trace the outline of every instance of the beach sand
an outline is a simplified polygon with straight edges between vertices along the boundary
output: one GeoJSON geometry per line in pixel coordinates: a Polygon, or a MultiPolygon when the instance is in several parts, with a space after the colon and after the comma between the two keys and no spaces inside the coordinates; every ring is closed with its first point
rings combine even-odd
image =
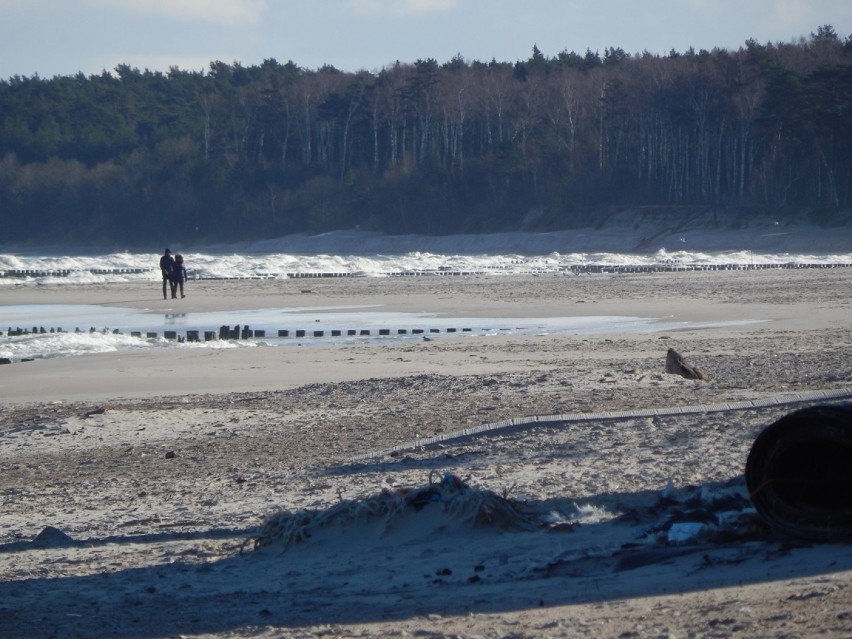
{"type": "Polygon", "coordinates": [[[339,306],[440,313],[448,317],[516,318],[613,315],[660,318],[660,330],[649,333],[461,337],[382,344],[182,350],[94,355],[0,365],[0,637],[276,637],[280,636],[389,637],[847,637],[852,635],[852,545],[782,538],[768,529],[748,503],[742,472],[756,434],[821,391],[852,394],[852,268],[626,275],[386,278],[191,282],[184,300],[162,301],[158,283],[64,286],[24,284],[2,288],[2,304],[84,303],[172,312],[339,306]],[[669,347],[709,375],[709,381],[688,380],[664,370],[669,347]],[[684,413],[612,417],[608,412],[689,407],[684,413]],[[591,414],[598,417],[535,424],[525,417],[591,414]],[[748,399],[768,405],[727,411],[725,405],[748,399]],[[488,432],[464,436],[459,431],[490,424],[488,432]]]}

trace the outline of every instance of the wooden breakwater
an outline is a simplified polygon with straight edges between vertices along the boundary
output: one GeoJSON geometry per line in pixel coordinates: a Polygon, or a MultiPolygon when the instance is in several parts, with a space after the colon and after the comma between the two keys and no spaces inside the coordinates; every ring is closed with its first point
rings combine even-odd
{"type": "MultiPolygon", "coordinates": [[[[432,327],[428,329],[421,328],[375,329],[371,328],[327,329],[278,329],[275,337],[284,340],[300,340],[320,340],[324,338],[371,338],[375,336],[382,338],[419,336],[425,341],[430,341],[435,334],[473,333],[473,329],[466,327],[459,328],[453,327],[442,329],[432,327]]],[[[179,343],[208,342],[219,340],[235,340],[264,339],[268,338],[266,329],[252,329],[247,325],[223,325],[217,330],[187,330],[182,334],[172,330],[163,331],[163,339],[179,343]]],[[[30,328],[10,327],[5,332],[6,337],[13,338],[34,335],[73,333],[93,333],[120,335],[126,334],[118,329],[103,328],[99,329],[92,327],[85,331],[78,327],[71,331],[67,331],[62,328],[53,327],[48,329],[41,326],[35,326],[30,328]]],[[[160,339],[159,333],[154,331],[130,331],[130,336],[137,339],[154,340],[160,339]]],[[[0,357],[0,365],[13,363],[12,358],[0,357]]],[[[19,362],[31,362],[33,357],[21,358],[19,362]]]]}
{"type": "MultiPolygon", "coordinates": [[[[273,338],[287,339],[360,337],[421,336],[428,339],[429,335],[442,334],[472,333],[474,329],[467,327],[427,328],[377,328],[319,329],[280,329],[268,335],[266,329],[253,329],[248,325],[221,325],[218,330],[187,330],[182,333],[172,330],[163,331],[162,337],[167,340],[181,342],[193,342],[223,340],[239,340],[273,338]]],[[[42,326],[8,328],[5,333],[5,337],[19,337],[33,335],[62,334],[105,334],[122,335],[127,333],[119,329],[97,328],[81,329],[77,327],[72,332],[59,327],[46,328],[42,326]]],[[[160,335],[157,331],[129,331],[130,337],[149,339],[159,339],[160,335]]]]}
{"type": "Polygon", "coordinates": [[[67,277],[76,274],[86,273],[96,275],[112,275],[141,274],[151,272],[151,269],[133,268],[87,268],[85,269],[4,269],[0,270],[0,278],[15,278],[19,279],[32,278],[57,277],[67,277]]]}
{"type": "MultiPolygon", "coordinates": [[[[582,264],[558,266],[550,268],[518,268],[517,264],[507,269],[461,270],[449,268],[427,269],[421,270],[415,269],[374,273],[378,276],[395,277],[447,277],[497,275],[543,275],[627,273],[663,273],[686,272],[774,270],[785,269],[828,269],[852,267],[852,263],[821,263],[799,262],[754,264],[749,263],[684,264],[674,262],[661,264],[628,264],[618,265],[596,264],[582,264]]],[[[0,278],[18,279],[56,277],[68,277],[72,275],[85,273],[102,276],[151,274],[152,279],[159,279],[159,271],[139,268],[118,268],[114,269],[0,269],[0,278]]],[[[365,272],[286,272],[282,273],[258,273],[240,276],[211,276],[195,273],[190,273],[190,280],[251,280],[282,279],[318,279],[368,277],[365,272]]]]}
{"type": "Polygon", "coordinates": [[[846,268],[852,267],[852,263],[791,263],[780,264],[680,264],[676,263],[659,265],[573,265],[565,269],[575,274],[616,273],[664,273],[687,272],[736,271],[772,270],[790,269],[794,270],[805,269],[823,269],[846,268]]]}

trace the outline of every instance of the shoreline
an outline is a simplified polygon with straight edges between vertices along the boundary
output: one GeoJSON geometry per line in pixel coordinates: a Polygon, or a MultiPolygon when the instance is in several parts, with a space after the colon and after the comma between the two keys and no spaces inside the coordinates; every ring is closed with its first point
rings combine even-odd
{"type": "Polygon", "coordinates": [[[186,299],[162,300],[158,282],[78,284],[19,284],[3,290],[3,305],[85,304],[136,309],[154,313],[231,311],[272,308],[371,306],[390,311],[434,312],[453,317],[468,315],[512,317],[575,315],[670,315],[664,309],[671,308],[688,319],[707,316],[742,315],[727,309],[761,305],[771,308],[803,302],[831,303],[819,290],[823,283],[829,287],[852,282],[852,269],[818,269],[814,270],[712,271],[642,274],[464,276],[451,278],[366,278],[310,280],[310,286],[298,280],[203,280],[188,283],[186,299]],[[615,308],[622,309],[619,313],[600,312],[615,308]]]}
{"type": "Polygon", "coordinates": [[[784,273],[771,271],[570,277],[480,277],[437,281],[421,280],[332,280],[315,282],[309,291],[289,281],[240,283],[222,282],[190,289],[185,300],[157,300],[157,283],[19,287],[4,297],[5,304],[78,303],[143,310],[151,313],[174,312],[177,308],[186,313],[223,312],[257,308],[316,308],[355,307],[375,311],[436,313],[449,320],[474,315],[505,318],[625,316],[659,318],[660,330],[644,334],[547,335],[475,337],[476,347],[484,350],[473,366],[466,354],[473,347],[470,337],[374,344],[351,343],[319,346],[306,337],[305,346],[211,349],[172,349],[96,354],[15,363],[1,368],[0,398],[6,401],[71,400],[117,396],[138,398],[189,393],[253,392],[297,387],[301,384],[350,381],[375,375],[400,376],[423,373],[476,374],[513,371],[523,366],[505,353],[545,353],[531,358],[537,366],[553,365],[553,354],[572,349],[594,358],[609,350],[609,340],[618,339],[636,349],[651,349],[666,335],[684,344],[698,340],[715,348],[727,340],[747,340],[748,336],[792,330],[829,331],[846,326],[845,313],[852,308],[840,292],[852,285],[852,271],[837,270],[784,273]],[[689,323],[730,322],[724,326],[691,328],[689,323]]]}

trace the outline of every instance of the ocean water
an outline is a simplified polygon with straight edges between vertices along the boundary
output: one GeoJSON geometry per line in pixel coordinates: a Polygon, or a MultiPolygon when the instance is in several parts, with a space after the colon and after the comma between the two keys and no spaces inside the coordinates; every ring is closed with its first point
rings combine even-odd
{"type": "Polygon", "coordinates": [[[141,310],[87,305],[47,305],[0,306],[0,326],[5,327],[0,342],[0,356],[13,362],[100,353],[127,352],[157,349],[217,349],[275,347],[333,347],[348,344],[375,344],[411,341],[458,339],[498,339],[511,335],[543,336],[561,334],[588,335],[608,333],[644,333],[692,327],[729,326],[732,322],[675,323],[654,318],[623,316],[497,318],[475,317],[448,319],[439,314],[386,312],[370,307],[308,307],[285,309],[256,309],[240,311],[193,313],[153,313],[141,310]],[[219,326],[237,327],[251,327],[252,337],[219,339],[219,326]],[[187,331],[199,331],[199,342],[185,341],[187,331]],[[205,340],[204,332],[215,333],[215,339],[205,340]],[[175,333],[178,339],[166,338],[166,331],[175,333]],[[288,336],[279,336],[279,330],[287,330],[288,336]],[[16,328],[27,329],[18,336],[16,328]],[[256,331],[264,331],[265,335],[256,337],[256,331]]]}
{"type": "MultiPolygon", "coordinates": [[[[796,265],[852,265],[852,230],[765,231],[755,232],[705,232],[657,233],[653,243],[632,231],[572,232],[439,237],[389,236],[352,232],[331,233],[318,236],[295,236],[243,244],[198,247],[171,245],[172,252],[184,254],[189,279],[276,278],[331,276],[381,277],[477,273],[496,275],[558,274],[584,268],[708,268],[715,267],[760,268],[796,265]],[[640,246],[646,250],[623,250],[625,246],[640,246]]],[[[154,281],[160,279],[158,261],[163,249],[148,253],[116,252],[105,254],[66,247],[56,247],[40,251],[12,252],[0,248],[0,287],[26,282],[45,283],[80,283],[154,281]]]]}
{"type": "MultiPolygon", "coordinates": [[[[436,315],[387,313],[367,308],[309,309],[255,309],[236,314],[161,314],[124,309],[65,305],[12,306],[2,303],[2,290],[6,286],[144,281],[160,282],[158,262],[162,249],[152,252],[115,252],[103,254],[83,249],[57,247],[0,254],[0,357],[15,361],[156,348],[246,348],[295,345],[330,346],[355,342],[475,338],[494,338],[508,334],[538,335],[559,333],[628,332],[677,329],[654,318],[619,317],[575,318],[525,318],[510,321],[491,318],[458,318],[449,323],[436,315]],[[175,331],[181,338],[188,330],[213,331],[229,323],[266,331],[265,338],[187,342],[164,339],[164,331],[175,331]],[[306,331],[307,338],[278,338],[281,329],[306,331]],[[10,335],[8,329],[24,328],[30,334],[10,335]],[[323,330],[322,338],[312,337],[315,330],[323,330]],[[333,330],[342,331],[342,336],[331,336],[333,330]]],[[[653,244],[622,230],[585,233],[512,234],[439,238],[391,237],[360,233],[335,233],[318,236],[299,236],[238,245],[191,248],[173,244],[171,251],[185,255],[189,279],[352,277],[448,276],[477,273],[499,276],[566,274],[582,269],[657,268],[672,269],[828,267],[852,265],[852,243],[849,231],[775,231],[743,233],[658,233],[653,244]],[[642,244],[647,250],[622,251],[617,248],[642,244]]]]}

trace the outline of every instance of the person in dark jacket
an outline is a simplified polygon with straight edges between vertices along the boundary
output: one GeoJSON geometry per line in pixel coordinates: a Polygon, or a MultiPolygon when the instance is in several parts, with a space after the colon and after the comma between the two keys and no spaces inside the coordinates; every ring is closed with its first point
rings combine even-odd
{"type": "Polygon", "coordinates": [[[181,254],[177,254],[174,259],[174,264],[171,277],[172,298],[176,298],[177,289],[179,288],[181,298],[185,298],[184,289],[184,282],[186,281],[187,277],[186,269],[184,265],[184,259],[181,254]]]}
{"type": "Polygon", "coordinates": [[[175,261],[171,253],[170,249],[166,248],[164,254],[160,259],[159,263],[162,275],[162,284],[163,298],[167,300],[167,287],[171,285],[172,291],[172,297],[175,298],[174,287],[171,283],[172,274],[174,267],[175,261]]]}

